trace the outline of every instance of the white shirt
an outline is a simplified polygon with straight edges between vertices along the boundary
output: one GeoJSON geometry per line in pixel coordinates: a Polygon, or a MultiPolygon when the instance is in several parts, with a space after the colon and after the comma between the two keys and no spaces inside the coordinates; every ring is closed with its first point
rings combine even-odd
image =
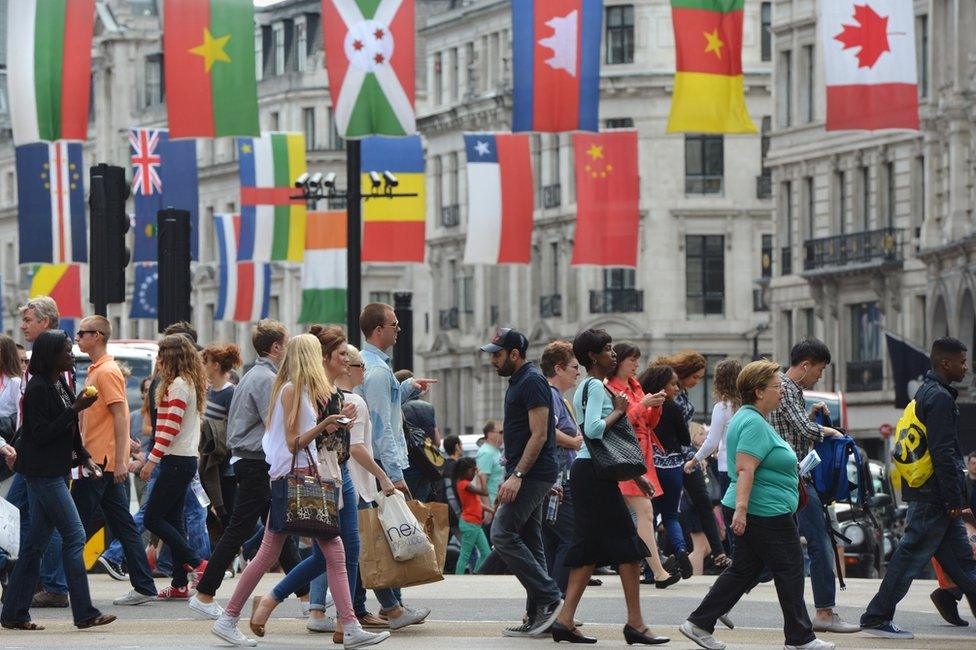
{"type": "MultiPolygon", "coordinates": [[[[373,457],[372,446],[372,425],[367,405],[361,396],[353,393],[347,393],[344,397],[346,402],[354,404],[356,409],[356,414],[350,428],[350,447],[357,444],[361,444],[365,446],[371,457],[373,457]]],[[[372,502],[378,492],[376,479],[369,471],[353,458],[351,457],[346,467],[359,497],[368,502],[372,502]]]]}
{"type": "MultiPolygon", "coordinates": [[[[285,388],[293,385],[289,382],[283,386],[276,399],[273,410],[270,424],[262,439],[262,446],[267,461],[270,466],[269,475],[271,479],[281,478],[289,474],[292,465],[293,455],[287,444],[285,434],[285,415],[282,403],[282,394],[285,388]]],[[[316,427],[317,413],[307,395],[303,394],[300,399],[297,428],[299,435],[316,427]]],[[[309,466],[307,455],[303,450],[299,450],[295,462],[296,468],[304,468],[309,466]]],[[[316,447],[313,443],[308,448],[314,462],[319,462],[316,447]]]]}
{"type": "Polygon", "coordinates": [[[700,462],[718,450],[718,469],[722,472],[727,472],[726,433],[729,423],[734,413],[731,402],[717,402],[713,408],[712,417],[708,434],[700,449],[695,454],[696,461],[700,462]]]}
{"type": "Polygon", "coordinates": [[[21,391],[22,379],[19,377],[6,377],[0,378],[2,385],[0,388],[0,417],[6,417],[18,413],[21,396],[21,391]]]}

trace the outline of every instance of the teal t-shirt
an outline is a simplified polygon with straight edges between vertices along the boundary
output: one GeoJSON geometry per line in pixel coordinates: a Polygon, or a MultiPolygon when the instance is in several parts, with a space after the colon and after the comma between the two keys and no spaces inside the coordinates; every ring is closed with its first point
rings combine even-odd
{"type": "Polygon", "coordinates": [[[748,506],[748,514],[767,517],[794,513],[799,505],[797,456],[791,447],[775,430],[756,408],[747,404],[739,409],[730,422],[727,431],[727,454],[730,485],[722,501],[726,507],[735,509],[737,482],[736,453],[744,453],[757,458],[760,462],[756,470],[748,506]]]}
{"type": "Polygon", "coordinates": [[[504,479],[504,467],[501,460],[503,452],[486,442],[481,445],[476,455],[476,463],[479,472],[487,475],[487,487],[489,494],[489,502],[494,503],[498,490],[504,479]]]}

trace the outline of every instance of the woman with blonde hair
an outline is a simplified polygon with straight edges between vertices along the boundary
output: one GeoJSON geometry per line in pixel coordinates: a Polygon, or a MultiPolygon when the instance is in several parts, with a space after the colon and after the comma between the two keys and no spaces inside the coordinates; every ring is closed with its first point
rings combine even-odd
{"type": "MultiPolygon", "coordinates": [[[[314,443],[323,433],[337,430],[341,414],[329,415],[318,422],[317,404],[327,404],[336,390],[324,371],[321,342],[315,335],[302,334],[289,341],[272,389],[269,425],[263,439],[263,448],[270,467],[269,474],[272,481],[290,474],[293,464],[297,473],[311,473],[315,470],[309,463],[337,468],[338,462],[334,452],[325,447],[319,450],[314,443]]],[[[272,531],[269,525],[265,530],[260,549],[243,573],[226,608],[212,628],[215,635],[236,646],[254,646],[257,642],[244,636],[237,628],[237,622],[246,599],[250,596],[260,579],[276,561],[288,534],[272,531]]],[[[343,643],[346,648],[363,647],[379,643],[388,638],[390,632],[370,633],[363,630],[354,614],[348,580],[343,543],[339,536],[314,538],[324,557],[332,593],[343,628],[343,643]]],[[[252,625],[252,630],[263,636],[263,626],[252,625]]],[[[261,603],[256,599],[255,608],[261,603]]]]}
{"type": "Polygon", "coordinates": [[[145,528],[156,535],[170,548],[173,560],[172,581],[170,586],[158,592],[159,599],[185,599],[189,597],[187,572],[192,572],[196,580],[207,565],[188,543],[185,535],[184,510],[187,491],[198,469],[198,449],[201,431],[200,416],[204,409],[207,381],[202,361],[194,345],[186,336],[175,334],[164,337],[159,344],[156,368],[160,381],[155,398],[158,402],[155,443],[139,476],[147,482],[158,464],[159,471],[147,502],[143,521],[145,528]]]}

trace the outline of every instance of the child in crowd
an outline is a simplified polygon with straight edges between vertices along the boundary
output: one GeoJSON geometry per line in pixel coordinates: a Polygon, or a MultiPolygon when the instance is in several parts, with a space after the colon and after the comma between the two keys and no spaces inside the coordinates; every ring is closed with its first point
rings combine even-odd
{"type": "Polygon", "coordinates": [[[476,574],[490,552],[489,544],[482,527],[484,520],[484,509],[494,513],[493,508],[482,503],[480,496],[488,496],[487,490],[476,485],[473,480],[478,472],[475,458],[461,457],[456,462],[454,468],[454,483],[461,506],[461,516],[459,524],[462,535],[460,552],[454,572],[458,575],[463,575],[468,564],[472,550],[476,547],[479,555],[474,570],[476,574]]]}

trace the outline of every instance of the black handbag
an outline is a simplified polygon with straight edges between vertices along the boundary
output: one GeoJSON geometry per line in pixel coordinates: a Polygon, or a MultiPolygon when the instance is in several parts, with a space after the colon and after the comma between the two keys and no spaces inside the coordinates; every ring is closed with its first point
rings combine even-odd
{"type": "MultiPolygon", "coordinates": [[[[633,428],[626,414],[612,426],[604,430],[603,438],[590,438],[584,434],[584,439],[590,454],[597,477],[604,480],[623,481],[635,479],[647,472],[644,455],[639,445],[633,428]]],[[[585,427],[585,414],[588,392],[588,388],[584,386],[582,405],[585,427]]],[[[596,380],[590,378],[587,382],[596,380]]]]}

